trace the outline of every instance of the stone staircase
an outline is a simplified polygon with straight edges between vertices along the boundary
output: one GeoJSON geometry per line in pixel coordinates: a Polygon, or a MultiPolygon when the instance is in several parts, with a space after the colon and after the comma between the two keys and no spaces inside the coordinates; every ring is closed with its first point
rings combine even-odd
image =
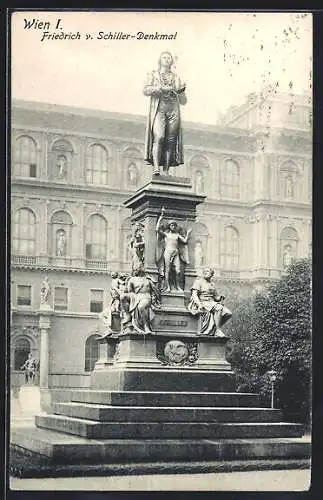
{"type": "Polygon", "coordinates": [[[301,439],[303,428],[301,424],[283,422],[280,410],[267,408],[262,405],[258,394],[219,392],[168,392],[80,390],[73,392],[71,403],[53,403],[53,414],[40,414],[35,417],[36,428],[27,433],[24,429],[12,429],[12,443],[33,452],[51,457],[57,463],[126,463],[130,461],[152,463],[158,461],[171,462],[268,459],[304,459],[310,457],[310,443],[301,439]]]}

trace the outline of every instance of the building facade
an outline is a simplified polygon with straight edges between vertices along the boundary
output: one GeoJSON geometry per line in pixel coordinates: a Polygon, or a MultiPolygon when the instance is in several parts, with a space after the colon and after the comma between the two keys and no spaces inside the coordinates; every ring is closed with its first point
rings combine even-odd
{"type": "MultiPolygon", "coordinates": [[[[111,271],[129,270],[128,242],[131,235],[130,214],[122,203],[130,194],[151,180],[151,168],[143,162],[145,117],[119,114],[31,102],[12,101],[11,204],[11,374],[13,387],[23,383],[20,368],[30,350],[42,363],[41,346],[44,330],[39,309],[41,282],[47,275],[51,286],[50,303],[53,310],[46,328],[46,343],[49,355],[41,371],[41,383],[54,394],[61,394],[61,388],[86,387],[97,356],[98,314],[108,303],[111,271]]],[[[195,260],[197,269],[209,264],[214,268],[221,287],[236,293],[249,293],[255,286],[280,277],[284,269],[293,259],[307,256],[311,249],[312,142],[310,96],[293,96],[292,107],[290,96],[269,94],[251,95],[244,105],[230,109],[218,126],[184,123],[185,164],[175,170],[177,175],[191,178],[194,191],[207,196],[205,203],[199,207],[196,234],[195,260]]]]}

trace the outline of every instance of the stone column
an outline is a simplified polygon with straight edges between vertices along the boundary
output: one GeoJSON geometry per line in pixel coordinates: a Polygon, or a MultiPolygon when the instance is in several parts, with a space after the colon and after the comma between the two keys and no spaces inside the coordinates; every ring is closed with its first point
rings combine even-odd
{"type": "Polygon", "coordinates": [[[51,399],[49,387],[49,334],[51,323],[51,319],[50,317],[53,311],[50,306],[46,305],[41,305],[39,312],[40,345],[40,387],[41,409],[48,412],[51,410],[51,399]]]}
{"type": "Polygon", "coordinates": [[[255,160],[255,199],[260,199],[264,198],[264,154],[260,153],[256,155],[255,160]]]}
{"type": "Polygon", "coordinates": [[[258,223],[259,227],[259,232],[258,234],[260,246],[259,249],[258,261],[260,270],[262,275],[266,274],[265,273],[265,269],[267,268],[267,223],[266,216],[265,214],[261,214],[260,219],[258,223]]]}
{"type": "Polygon", "coordinates": [[[213,238],[213,243],[214,245],[212,251],[212,257],[214,264],[215,269],[217,273],[218,274],[220,270],[220,244],[222,227],[221,226],[221,216],[216,214],[215,218],[216,222],[216,226],[214,230],[216,237],[215,242],[213,238]]]}

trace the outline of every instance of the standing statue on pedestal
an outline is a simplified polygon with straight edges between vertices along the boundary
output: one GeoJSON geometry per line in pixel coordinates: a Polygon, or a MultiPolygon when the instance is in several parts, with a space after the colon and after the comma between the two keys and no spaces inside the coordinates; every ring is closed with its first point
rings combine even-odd
{"type": "Polygon", "coordinates": [[[131,259],[132,269],[133,270],[144,266],[144,256],[145,244],[143,232],[144,228],[143,224],[137,223],[134,228],[134,233],[129,243],[129,247],[131,259]]]}
{"type": "Polygon", "coordinates": [[[42,282],[41,284],[40,293],[40,304],[43,305],[48,305],[48,302],[50,294],[50,289],[49,280],[47,276],[46,276],[42,282]]]}
{"type": "Polygon", "coordinates": [[[203,252],[202,243],[199,241],[197,241],[195,247],[195,266],[198,267],[202,266],[204,262],[204,256],[203,252]]]}
{"type": "Polygon", "coordinates": [[[66,239],[65,232],[64,230],[60,230],[57,234],[56,254],[57,256],[61,257],[66,256],[66,239]]]}
{"type": "Polygon", "coordinates": [[[225,337],[225,334],[221,331],[221,327],[230,319],[232,315],[231,311],[222,304],[225,297],[223,295],[219,295],[212,280],[214,273],[213,269],[208,268],[203,269],[203,275],[201,278],[197,278],[193,284],[191,298],[187,307],[191,314],[196,315],[200,315],[201,319],[201,324],[199,334],[220,337],[225,337]]]}
{"type": "Polygon", "coordinates": [[[60,179],[61,179],[65,178],[67,166],[67,159],[65,155],[60,155],[58,158],[58,164],[57,162],[58,170],[58,174],[60,179]]]}
{"type": "Polygon", "coordinates": [[[283,268],[285,269],[290,266],[293,262],[292,248],[291,245],[286,245],[283,252],[283,268]]]}
{"type": "Polygon", "coordinates": [[[110,291],[111,301],[107,307],[99,314],[99,318],[103,323],[106,330],[104,335],[111,335],[114,333],[118,333],[115,328],[113,320],[113,315],[116,315],[120,320],[121,308],[121,299],[125,292],[126,280],[130,278],[125,274],[119,274],[118,272],[114,272],[110,275],[112,276],[110,291]]]}
{"type": "Polygon", "coordinates": [[[143,91],[144,95],[150,97],[150,108],[149,112],[146,132],[145,155],[145,161],[153,166],[153,173],[159,175],[161,166],[163,167],[163,171],[167,176],[170,167],[175,167],[184,163],[182,132],[180,112],[180,105],[185,105],[187,101],[185,93],[186,86],[172,70],[172,67],[174,63],[172,55],[168,52],[163,52],[159,58],[159,67],[157,71],[153,71],[148,74],[143,91]]]}
{"type": "Polygon", "coordinates": [[[169,221],[168,225],[165,229],[160,226],[165,212],[164,206],[162,212],[157,222],[156,228],[157,238],[157,250],[156,259],[159,273],[164,279],[164,290],[169,292],[173,289],[180,291],[184,291],[180,284],[183,282],[183,266],[189,263],[188,257],[187,245],[191,229],[188,229],[185,237],[180,234],[177,222],[173,220],[169,221]]]}
{"type": "Polygon", "coordinates": [[[33,359],[32,353],[28,353],[28,357],[24,363],[20,368],[20,369],[24,371],[25,383],[33,382],[35,377],[35,374],[38,368],[38,363],[34,357],[33,359]]]}

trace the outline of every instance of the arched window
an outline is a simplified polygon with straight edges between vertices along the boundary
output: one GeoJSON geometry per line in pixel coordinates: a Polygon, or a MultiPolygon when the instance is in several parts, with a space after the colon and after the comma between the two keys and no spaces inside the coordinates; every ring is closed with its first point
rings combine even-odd
{"type": "Polygon", "coordinates": [[[131,253],[129,248],[129,244],[130,240],[132,237],[132,231],[131,220],[129,216],[122,221],[120,243],[119,250],[122,262],[127,265],[128,264],[130,264],[131,260],[131,253]]]}
{"type": "Polygon", "coordinates": [[[28,355],[31,351],[31,344],[28,338],[22,337],[21,337],[16,340],[14,348],[14,370],[20,370],[21,367],[24,363],[28,357],[28,355]]]}
{"type": "Polygon", "coordinates": [[[93,371],[96,362],[98,361],[99,357],[99,344],[96,340],[100,337],[98,334],[94,334],[87,338],[85,346],[85,371],[93,371]]]}
{"type": "Polygon", "coordinates": [[[240,195],[240,169],[238,163],[233,160],[229,159],[225,161],[225,162],[220,171],[220,192],[222,197],[234,199],[238,199],[240,195]]]}
{"type": "Polygon", "coordinates": [[[294,199],[296,195],[298,168],[294,162],[290,161],[286,161],[280,166],[279,179],[279,188],[280,196],[285,199],[288,200],[294,199]]]}
{"type": "Polygon", "coordinates": [[[107,256],[107,223],[104,217],[98,214],[93,214],[89,219],[87,224],[86,233],[86,258],[89,259],[106,260],[107,256]]]}
{"type": "Polygon", "coordinates": [[[22,208],[17,210],[14,216],[13,223],[12,253],[16,255],[32,256],[35,255],[36,249],[36,218],[33,212],[29,209],[25,208],[22,208]]]}
{"type": "Polygon", "coordinates": [[[31,137],[27,136],[22,136],[16,139],[14,154],[14,161],[15,167],[14,169],[16,176],[31,177],[35,178],[37,175],[37,148],[36,143],[31,137]]]}
{"type": "Polygon", "coordinates": [[[294,228],[290,227],[286,227],[281,231],[280,238],[280,263],[282,268],[287,268],[297,258],[299,237],[297,232],[294,228]]]}
{"type": "Polygon", "coordinates": [[[68,175],[68,170],[71,163],[73,152],[73,148],[70,142],[64,139],[59,139],[52,145],[52,152],[54,157],[53,174],[54,177],[60,180],[66,180],[68,175]]]}
{"type": "Polygon", "coordinates": [[[71,217],[70,214],[63,210],[58,210],[52,215],[51,219],[51,223],[61,224],[65,224],[68,225],[73,223],[71,222],[73,222],[71,217]]]}
{"type": "Polygon", "coordinates": [[[220,268],[230,270],[236,269],[239,265],[239,233],[234,227],[228,226],[223,229],[221,233],[220,244],[220,268]]]}
{"type": "Polygon", "coordinates": [[[196,193],[201,194],[199,193],[204,193],[204,176],[203,172],[199,171],[196,171],[195,176],[195,189],[196,193]]]}
{"type": "Polygon", "coordinates": [[[202,155],[196,155],[191,158],[190,163],[191,168],[194,169],[202,170],[205,168],[209,168],[209,163],[208,158],[202,155]]]}
{"type": "Polygon", "coordinates": [[[107,185],[108,181],[108,154],[106,149],[102,145],[98,144],[94,144],[88,147],[87,162],[86,179],[88,183],[92,184],[101,185],[107,185]]]}

